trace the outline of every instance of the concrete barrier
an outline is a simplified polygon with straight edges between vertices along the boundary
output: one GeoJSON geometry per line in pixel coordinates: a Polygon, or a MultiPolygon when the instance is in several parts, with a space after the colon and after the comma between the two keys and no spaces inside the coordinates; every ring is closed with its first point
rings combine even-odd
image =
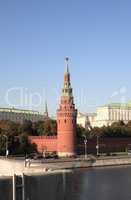
{"type": "Polygon", "coordinates": [[[50,174],[42,176],[26,176],[25,179],[25,194],[26,198],[24,199],[37,200],[44,200],[42,199],[49,200],[62,200],[66,199],[64,197],[63,177],[62,173],[58,174],[50,174]]]}
{"type": "Polygon", "coordinates": [[[97,159],[92,165],[92,167],[96,167],[111,166],[126,165],[131,165],[131,157],[124,157],[116,158],[118,157],[114,158],[109,158],[103,159],[105,158],[101,159],[97,159]]]}
{"type": "Polygon", "coordinates": [[[0,177],[0,200],[12,200],[12,181],[11,177],[7,178],[3,177],[0,177]]]}
{"type": "MultiPolygon", "coordinates": [[[[5,178],[6,177],[1,177],[0,180],[0,200],[44,200],[42,199],[49,200],[65,200],[67,192],[66,191],[66,174],[70,173],[68,172],[65,171],[65,172],[50,174],[49,173],[44,175],[28,175],[24,176],[24,182],[23,182],[22,177],[18,176],[15,177],[15,199],[13,199],[13,177],[5,178]],[[24,183],[24,184],[21,185],[21,183],[24,183]],[[25,187],[20,187],[23,186],[25,187]]],[[[68,188],[70,188],[70,186],[68,183],[68,188]]]]}

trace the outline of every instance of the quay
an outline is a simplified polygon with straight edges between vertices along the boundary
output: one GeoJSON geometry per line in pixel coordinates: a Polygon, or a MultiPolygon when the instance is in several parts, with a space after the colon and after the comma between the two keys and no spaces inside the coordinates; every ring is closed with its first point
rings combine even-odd
{"type": "Polygon", "coordinates": [[[25,166],[25,160],[23,159],[18,158],[8,159],[4,158],[0,158],[0,176],[13,176],[14,174],[18,175],[25,174],[33,174],[40,173],[55,172],[63,170],[71,170],[80,168],[99,167],[113,166],[126,165],[131,165],[131,157],[130,155],[128,156],[117,156],[103,157],[99,157],[91,156],[87,157],[87,159],[82,158],[70,159],[72,158],[57,159],[53,159],[45,160],[47,159],[39,160],[31,160],[30,162],[30,166],[25,166]]]}

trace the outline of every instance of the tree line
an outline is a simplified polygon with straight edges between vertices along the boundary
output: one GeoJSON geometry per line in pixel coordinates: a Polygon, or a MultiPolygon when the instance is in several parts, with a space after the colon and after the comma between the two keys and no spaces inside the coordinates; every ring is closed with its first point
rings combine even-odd
{"type": "MultiPolygon", "coordinates": [[[[57,135],[57,124],[56,120],[48,119],[45,121],[40,121],[33,123],[31,121],[25,120],[22,124],[10,121],[3,121],[5,120],[0,121],[0,155],[5,155],[5,151],[8,144],[8,149],[10,154],[12,155],[19,154],[24,154],[29,153],[35,151],[37,151],[36,146],[29,143],[28,136],[52,136],[57,135]]],[[[77,138],[81,140],[84,137],[91,138],[99,136],[100,137],[109,137],[107,138],[116,137],[131,137],[131,121],[130,121],[126,124],[122,121],[121,121],[113,123],[111,126],[104,126],[100,128],[98,127],[91,128],[93,127],[83,128],[82,126],[78,125],[77,126],[77,138]]]]}
{"type": "Polygon", "coordinates": [[[55,120],[53,120],[49,119],[49,120],[32,123],[31,121],[25,120],[22,124],[7,120],[6,121],[4,120],[0,121],[0,155],[5,155],[5,152],[8,145],[8,147],[9,153],[12,155],[19,154],[23,154],[30,153],[34,151],[36,151],[36,146],[29,143],[28,136],[49,136],[56,135],[57,133],[57,125],[55,120]]]}
{"type": "Polygon", "coordinates": [[[118,138],[127,137],[131,137],[131,121],[129,121],[126,125],[123,121],[119,121],[117,122],[111,123],[113,124],[109,126],[97,127],[93,127],[95,128],[90,127],[86,128],[86,129],[80,126],[77,127],[77,134],[79,138],[83,138],[81,137],[85,136],[88,138],[91,138],[99,136],[100,137],[107,137],[109,138],[114,137],[112,138],[120,137],[118,138]]]}

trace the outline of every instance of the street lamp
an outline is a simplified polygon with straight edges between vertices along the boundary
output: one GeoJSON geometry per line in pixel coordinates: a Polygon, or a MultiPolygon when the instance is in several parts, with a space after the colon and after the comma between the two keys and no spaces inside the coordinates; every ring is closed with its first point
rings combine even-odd
{"type": "Polygon", "coordinates": [[[99,136],[97,136],[97,143],[96,148],[97,152],[97,156],[99,156],[99,136]]]}
{"type": "Polygon", "coordinates": [[[5,135],[2,136],[6,138],[6,158],[7,158],[9,153],[8,148],[8,137],[5,135]]]}
{"type": "Polygon", "coordinates": [[[85,159],[87,159],[87,138],[84,134],[83,138],[84,136],[84,140],[85,150],[85,159]]]}

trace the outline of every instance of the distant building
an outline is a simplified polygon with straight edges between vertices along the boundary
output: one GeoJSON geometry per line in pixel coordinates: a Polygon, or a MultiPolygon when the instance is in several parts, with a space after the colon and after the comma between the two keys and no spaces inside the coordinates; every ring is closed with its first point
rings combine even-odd
{"type": "Polygon", "coordinates": [[[122,121],[125,123],[128,123],[131,119],[131,101],[125,104],[117,103],[113,103],[100,107],[97,108],[97,112],[95,116],[93,117],[89,117],[90,125],[93,127],[99,127],[106,126],[110,125],[115,122],[122,121]]]}
{"type": "Polygon", "coordinates": [[[91,121],[92,123],[95,122],[96,113],[86,113],[86,114],[79,112],[77,118],[77,124],[83,127],[83,128],[87,128],[87,129],[91,127],[91,121]]]}
{"type": "Polygon", "coordinates": [[[89,115],[85,114],[79,112],[77,116],[77,124],[85,128],[86,128],[86,127],[88,120],[88,116],[89,115]]]}
{"type": "Polygon", "coordinates": [[[45,115],[40,113],[37,111],[28,110],[24,110],[13,108],[0,108],[0,120],[8,120],[20,123],[23,123],[23,121],[28,120],[33,121],[31,122],[35,122],[40,121],[46,119],[44,118],[48,116],[43,116],[45,115]]]}

